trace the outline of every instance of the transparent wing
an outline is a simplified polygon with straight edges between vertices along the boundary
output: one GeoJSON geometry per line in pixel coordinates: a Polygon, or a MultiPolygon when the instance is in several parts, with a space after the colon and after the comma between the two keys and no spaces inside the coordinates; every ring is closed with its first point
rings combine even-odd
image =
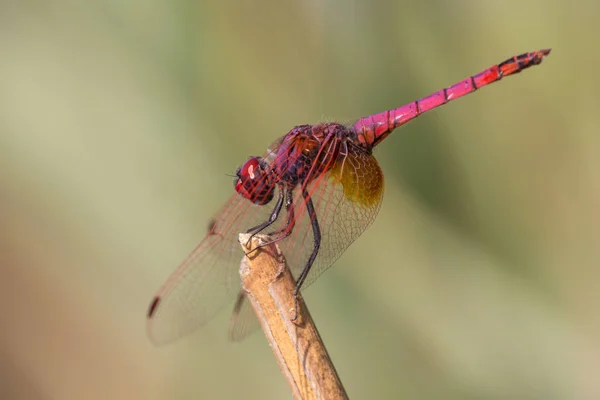
{"type": "MultiPolygon", "coordinates": [[[[243,255],[238,239],[239,234],[267,221],[275,204],[275,200],[264,206],[257,205],[235,193],[225,204],[211,221],[207,235],[173,273],[156,294],[150,305],[147,316],[147,330],[149,338],[156,344],[165,344],[188,334],[205,324],[226,304],[233,298],[240,288],[239,268],[243,255]]],[[[276,152],[284,137],[275,140],[263,156],[272,164],[276,152]]]]}
{"type": "MultiPolygon", "coordinates": [[[[303,290],[311,284],[342,255],[345,250],[367,229],[374,220],[380,208],[384,190],[383,174],[376,159],[372,155],[354,147],[349,147],[347,155],[340,156],[330,170],[313,181],[307,189],[312,199],[321,233],[320,249],[314,263],[303,284],[303,290]]],[[[296,193],[296,204],[300,205],[297,215],[297,222],[294,231],[280,246],[296,279],[302,271],[315,245],[313,231],[305,202],[300,193],[296,193]]]]}
{"type": "Polygon", "coordinates": [[[156,344],[164,344],[190,333],[204,324],[214,316],[218,310],[232,299],[240,287],[238,270],[243,253],[238,242],[238,235],[268,218],[272,208],[271,206],[257,206],[235,193],[227,202],[211,223],[208,234],[172,274],[156,294],[148,310],[147,329],[150,339],[156,344]]]}
{"type": "Polygon", "coordinates": [[[240,291],[232,315],[229,331],[229,339],[236,342],[241,341],[259,328],[260,324],[250,304],[245,295],[244,291],[240,291]]]}

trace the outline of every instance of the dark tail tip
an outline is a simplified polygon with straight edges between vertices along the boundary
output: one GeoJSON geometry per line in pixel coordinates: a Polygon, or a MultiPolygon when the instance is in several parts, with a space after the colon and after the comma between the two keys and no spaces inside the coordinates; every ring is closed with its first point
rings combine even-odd
{"type": "Polygon", "coordinates": [[[551,50],[550,48],[546,49],[542,49],[535,53],[534,58],[534,64],[540,64],[544,58],[550,54],[551,50]]]}

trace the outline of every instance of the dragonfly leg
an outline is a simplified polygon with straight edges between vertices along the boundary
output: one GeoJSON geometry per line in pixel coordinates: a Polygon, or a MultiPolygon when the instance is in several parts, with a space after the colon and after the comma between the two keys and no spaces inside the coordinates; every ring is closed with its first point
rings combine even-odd
{"type": "Polygon", "coordinates": [[[293,201],[293,189],[289,187],[286,191],[284,196],[284,188],[280,188],[280,193],[275,207],[268,221],[265,222],[251,229],[246,233],[252,233],[250,240],[257,234],[271,225],[275,222],[282,208],[284,197],[286,200],[286,210],[288,214],[288,220],[286,225],[282,230],[269,233],[267,236],[273,239],[266,242],[261,243],[254,248],[250,253],[246,254],[247,256],[258,249],[264,247],[281,240],[290,235],[295,224],[293,201]]]}
{"type": "MultiPolygon", "coordinates": [[[[280,187],[278,198],[276,203],[267,221],[260,224],[247,230],[246,233],[251,233],[251,235],[248,239],[246,246],[248,247],[251,240],[256,235],[271,225],[276,221],[283,206],[284,194],[283,188],[280,187]]],[[[255,250],[263,246],[257,246],[254,250],[246,254],[246,256],[250,255],[255,250]]]]}
{"type": "Polygon", "coordinates": [[[272,232],[267,235],[271,239],[256,246],[255,250],[259,248],[264,247],[282,240],[289,236],[292,232],[295,225],[295,212],[293,202],[293,188],[288,188],[286,192],[286,210],[288,215],[288,219],[286,225],[280,230],[272,232]]]}
{"type": "Polygon", "coordinates": [[[284,195],[283,188],[280,188],[277,202],[268,220],[252,228],[248,229],[246,233],[250,233],[252,234],[251,238],[274,223],[277,219],[283,205],[284,195]]]}
{"type": "Polygon", "coordinates": [[[297,320],[298,312],[298,296],[302,286],[318,254],[321,242],[321,233],[315,210],[312,201],[307,191],[303,191],[303,197],[305,198],[307,210],[310,218],[314,237],[314,248],[307,262],[299,276],[296,283],[296,287],[294,291],[294,303],[295,301],[294,316],[290,319],[293,321],[297,320]]]}

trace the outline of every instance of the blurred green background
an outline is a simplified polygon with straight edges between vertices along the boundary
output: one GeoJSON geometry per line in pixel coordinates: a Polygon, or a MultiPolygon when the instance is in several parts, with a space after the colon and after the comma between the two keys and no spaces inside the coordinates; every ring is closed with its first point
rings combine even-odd
{"type": "Polygon", "coordinates": [[[600,155],[598,75],[599,2],[553,1],[270,1],[8,1],[0,3],[0,386],[1,399],[191,399],[214,398],[279,399],[292,397],[264,338],[259,333],[238,345],[227,342],[228,312],[224,311],[202,330],[168,347],[153,348],[145,334],[145,312],[153,293],[204,234],[208,219],[233,190],[231,172],[250,155],[262,154],[267,145],[295,125],[330,120],[348,121],[412,101],[522,52],[552,47],[553,51],[543,64],[427,114],[392,134],[375,153],[386,175],[386,194],[378,220],[306,294],[307,302],[351,399],[600,399],[600,155]]]}

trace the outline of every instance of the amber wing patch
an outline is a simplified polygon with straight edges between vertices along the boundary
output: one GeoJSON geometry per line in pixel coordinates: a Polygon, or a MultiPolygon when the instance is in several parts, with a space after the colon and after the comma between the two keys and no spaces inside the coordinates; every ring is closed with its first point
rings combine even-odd
{"type": "Polygon", "coordinates": [[[351,152],[347,155],[340,157],[330,172],[330,177],[338,182],[342,184],[344,196],[350,201],[368,207],[379,203],[383,194],[384,186],[384,180],[382,171],[377,161],[373,156],[351,152]]]}

